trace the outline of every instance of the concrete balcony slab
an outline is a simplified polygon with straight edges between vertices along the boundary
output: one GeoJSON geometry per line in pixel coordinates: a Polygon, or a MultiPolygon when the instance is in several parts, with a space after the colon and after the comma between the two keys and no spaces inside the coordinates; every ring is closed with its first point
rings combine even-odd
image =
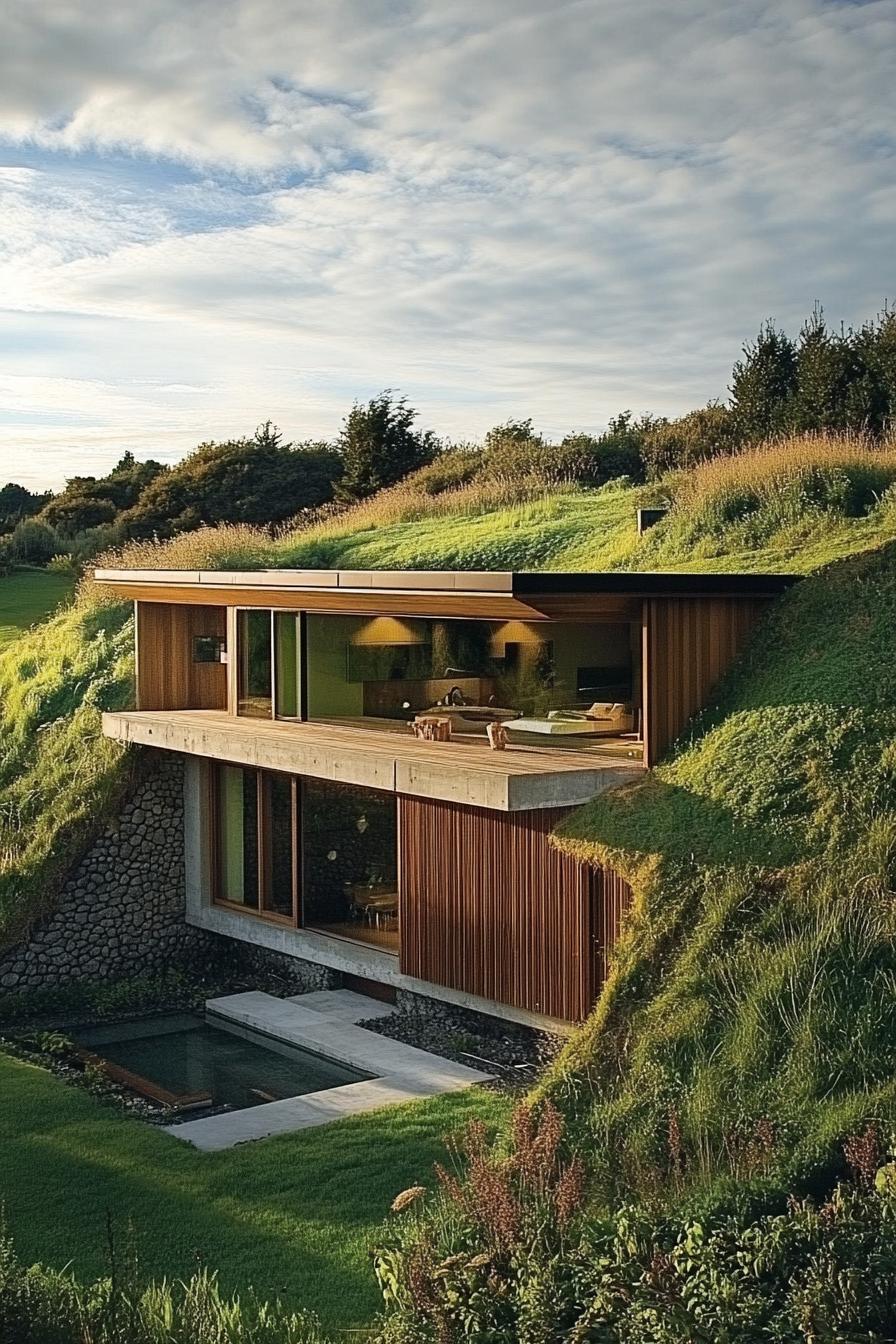
{"type": "Polygon", "coordinates": [[[578,749],[511,744],[503,751],[492,751],[485,740],[464,735],[439,743],[417,741],[409,732],[338,722],[299,722],[243,718],[212,710],[138,711],[103,714],[103,732],[113,739],[249,766],[276,770],[417,797],[464,803],[474,806],[510,812],[580,805],[606,790],[638,779],[644,771],[639,760],[602,753],[598,745],[578,749]]]}

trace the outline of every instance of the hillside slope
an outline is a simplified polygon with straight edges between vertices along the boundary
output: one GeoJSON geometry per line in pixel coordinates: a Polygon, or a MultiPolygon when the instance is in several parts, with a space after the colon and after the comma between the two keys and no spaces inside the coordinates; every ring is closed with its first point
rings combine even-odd
{"type": "Polygon", "coordinates": [[[808,1179],[840,1158],[837,1140],[875,1119],[886,1129],[896,1118],[896,545],[888,542],[809,577],[775,605],[720,694],[669,759],[638,784],[599,798],[566,821],[555,841],[568,852],[616,867],[632,882],[636,901],[610,982],[593,1016],[553,1069],[547,1086],[582,1127],[597,1158],[602,1180],[613,1194],[673,1189],[725,1173],[808,1179]]]}

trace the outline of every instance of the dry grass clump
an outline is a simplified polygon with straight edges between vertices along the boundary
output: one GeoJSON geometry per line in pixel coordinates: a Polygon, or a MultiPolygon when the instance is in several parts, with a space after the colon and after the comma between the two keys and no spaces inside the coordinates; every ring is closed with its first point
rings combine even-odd
{"type": "Polygon", "coordinates": [[[748,551],[774,546],[798,546],[832,525],[852,525],[891,505],[896,484],[896,442],[878,444],[862,436],[824,433],[781,438],[733,455],[706,460],[684,473],[672,474],[662,482],[674,502],[668,521],[649,537],[639,558],[639,568],[647,568],[681,556],[697,557],[748,551]]]}
{"type": "Polygon", "coordinates": [[[880,443],[860,435],[817,433],[776,439],[734,454],[709,459],[694,466],[681,480],[677,493],[678,502],[694,506],[723,493],[735,491],[763,496],[775,491],[783,482],[803,478],[812,473],[841,473],[878,483],[883,490],[896,479],[896,442],[880,443]]]}

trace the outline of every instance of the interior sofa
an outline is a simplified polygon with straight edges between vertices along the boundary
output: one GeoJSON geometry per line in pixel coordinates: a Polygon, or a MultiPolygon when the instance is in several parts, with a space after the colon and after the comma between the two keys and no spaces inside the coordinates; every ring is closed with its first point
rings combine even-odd
{"type": "Polygon", "coordinates": [[[619,702],[596,702],[587,708],[556,709],[551,711],[544,717],[519,718],[504,724],[511,736],[518,732],[540,734],[547,736],[618,736],[633,731],[634,717],[631,707],[619,702]]]}

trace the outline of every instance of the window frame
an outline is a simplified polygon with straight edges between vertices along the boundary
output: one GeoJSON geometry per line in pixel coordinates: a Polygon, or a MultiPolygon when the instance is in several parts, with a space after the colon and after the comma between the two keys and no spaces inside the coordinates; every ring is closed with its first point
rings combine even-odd
{"type": "Polygon", "coordinates": [[[305,722],[308,718],[307,659],[307,612],[301,608],[242,606],[234,606],[227,609],[232,614],[228,631],[228,644],[233,650],[229,671],[227,709],[230,716],[245,719],[256,719],[260,722],[305,722]],[[240,678],[242,666],[241,632],[244,614],[263,612],[267,614],[269,622],[270,690],[271,711],[269,715],[248,715],[240,712],[240,678]],[[280,694],[278,671],[278,618],[293,617],[296,623],[296,653],[297,715],[278,714],[280,694]]]}
{"type": "Polygon", "coordinates": [[[300,884],[301,862],[301,827],[298,813],[301,803],[300,777],[280,771],[266,771],[258,767],[235,765],[228,762],[212,760],[210,764],[207,783],[209,879],[211,904],[235,913],[293,928],[301,928],[302,910],[300,884]],[[258,904],[253,906],[230,900],[222,895],[220,780],[222,769],[229,767],[254,776],[256,792],[256,853],[258,904]],[[290,781],[291,839],[291,915],[282,914],[270,908],[271,870],[270,798],[264,782],[267,775],[279,775],[290,781]]]}

